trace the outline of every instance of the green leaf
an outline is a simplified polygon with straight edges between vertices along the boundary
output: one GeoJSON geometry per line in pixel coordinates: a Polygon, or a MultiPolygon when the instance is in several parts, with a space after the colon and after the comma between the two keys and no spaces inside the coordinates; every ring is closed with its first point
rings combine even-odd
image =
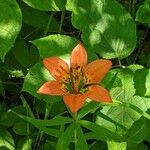
{"type": "Polygon", "coordinates": [[[23,104],[23,107],[25,107],[27,112],[30,117],[34,118],[34,115],[30,107],[23,96],[22,95],[20,96],[23,104]]]}
{"type": "Polygon", "coordinates": [[[41,1],[37,0],[39,1],[31,0],[23,0],[26,4],[33,8],[44,11],[61,11],[65,10],[65,8],[66,0],[60,0],[62,1],[56,0],[47,0],[41,1]]]}
{"type": "Polygon", "coordinates": [[[6,147],[10,150],[15,150],[15,146],[14,148],[15,144],[14,146],[14,141],[10,133],[6,130],[1,127],[0,128],[0,147],[4,146],[5,147],[6,147]]]}
{"type": "Polygon", "coordinates": [[[38,95],[37,91],[42,85],[43,84],[48,81],[52,79],[52,76],[51,78],[50,74],[45,68],[42,63],[43,62],[40,62],[38,63],[31,68],[30,68],[28,73],[25,78],[23,86],[23,89],[22,90],[27,92],[34,96],[35,97],[39,99],[42,99],[46,101],[46,102],[50,102],[52,103],[56,101],[57,99],[58,101],[58,97],[50,96],[39,94],[38,95]]]}
{"type": "Polygon", "coordinates": [[[150,1],[149,0],[145,0],[145,1],[138,9],[136,15],[136,21],[140,21],[139,22],[148,24],[150,27],[150,1]]]}
{"type": "Polygon", "coordinates": [[[4,62],[4,58],[6,54],[10,49],[13,45],[18,34],[21,28],[21,24],[22,20],[21,12],[18,5],[15,0],[0,0],[0,8],[1,12],[0,19],[0,57],[4,62]]]}
{"type": "Polygon", "coordinates": [[[134,83],[136,91],[136,95],[143,96],[148,96],[149,98],[150,94],[150,69],[148,70],[144,68],[142,69],[140,69],[135,72],[134,80],[135,84],[134,83]],[[142,81],[141,79],[142,76],[142,81]]]}
{"type": "Polygon", "coordinates": [[[34,65],[36,61],[37,62],[39,58],[38,50],[37,49],[29,48],[28,47],[24,40],[17,40],[15,45],[12,50],[12,52],[18,62],[24,67],[28,68],[34,65]]]}
{"type": "Polygon", "coordinates": [[[3,84],[2,85],[2,80],[0,80],[0,93],[1,95],[4,91],[3,84]]]}
{"type": "Polygon", "coordinates": [[[30,150],[32,145],[32,139],[28,137],[27,138],[23,138],[18,141],[17,145],[17,149],[15,150],[30,150]]]}
{"type": "MultiPolygon", "coordinates": [[[[103,114],[115,122],[117,123],[110,122],[110,119],[104,118],[104,117],[97,114],[96,123],[114,132],[116,132],[121,135],[123,135],[125,134],[125,130],[122,130],[118,124],[119,124],[128,129],[132,126],[134,122],[138,120],[150,107],[150,102],[148,98],[146,98],[135,95],[134,81],[134,77],[137,69],[142,67],[138,66],[140,67],[135,66],[137,67],[130,67],[123,69],[118,69],[116,70],[117,74],[117,79],[118,77],[121,81],[121,87],[112,87],[110,91],[111,95],[114,100],[118,101],[118,103],[117,105],[111,104],[103,107],[103,108],[101,111],[103,114]],[[140,111],[137,110],[140,109],[140,111]]],[[[142,76],[140,75],[139,75],[140,77],[142,76]]]]}
{"type": "Polygon", "coordinates": [[[147,124],[147,120],[143,117],[141,117],[141,119],[135,122],[132,126],[127,132],[125,135],[126,141],[127,139],[128,144],[137,144],[143,141],[149,133],[149,124],[147,124]]]}
{"type": "Polygon", "coordinates": [[[57,34],[55,35],[50,35],[46,37],[42,38],[32,41],[32,42],[38,49],[41,57],[44,58],[44,57],[57,56],[66,57],[65,55],[69,56],[70,53],[73,48],[77,45],[78,41],[74,38],[64,35],[61,35],[57,34]]]}
{"type": "Polygon", "coordinates": [[[127,144],[126,142],[117,142],[111,141],[107,141],[108,149],[109,150],[126,150],[127,144]]]}
{"type": "Polygon", "coordinates": [[[78,118],[79,120],[85,116],[89,113],[93,111],[97,111],[95,110],[99,108],[99,103],[95,102],[90,102],[84,106],[79,112],[77,116],[77,120],[78,118]]]}
{"type": "Polygon", "coordinates": [[[80,120],[79,123],[84,127],[90,130],[95,133],[95,134],[99,136],[100,139],[105,141],[108,140],[122,141],[124,140],[123,137],[120,136],[116,133],[109,130],[105,128],[100,125],[98,125],[92,122],[84,120],[80,120]]]}
{"type": "MultiPolygon", "coordinates": [[[[40,29],[45,30],[46,27],[50,18],[50,15],[44,12],[40,11],[37,10],[30,7],[23,3],[20,4],[23,16],[23,22],[27,24],[40,29]]],[[[58,23],[54,17],[52,17],[52,18],[49,30],[47,31],[52,32],[58,32],[59,28],[59,24],[58,23]]]]}
{"type": "Polygon", "coordinates": [[[77,149],[80,150],[89,150],[85,137],[83,132],[82,129],[78,123],[76,125],[76,131],[78,139],[77,142],[77,149]]]}
{"type": "Polygon", "coordinates": [[[50,126],[54,126],[63,125],[67,123],[71,123],[73,120],[70,118],[59,116],[57,116],[50,120],[43,120],[31,118],[17,113],[13,111],[13,113],[14,113],[21,118],[35,125],[44,126],[48,126],[46,127],[50,126]]]}
{"type": "Polygon", "coordinates": [[[81,30],[82,34],[82,38],[84,42],[87,46],[88,51],[93,51],[100,54],[103,58],[108,58],[106,59],[115,58],[125,58],[130,55],[133,51],[136,45],[136,28],[135,23],[128,12],[115,0],[87,0],[85,4],[85,0],[68,0],[67,3],[67,10],[73,11],[72,12],[72,24],[77,28],[81,30]]]}
{"type": "Polygon", "coordinates": [[[33,128],[30,127],[32,126],[29,126],[27,122],[23,121],[18,121],[20,122],[16,122],[13,127],[14,134],[15,133],[19,135],[24,136],[31,134],[32,132],[33,134],[33,128]]]}
{"type": "Polygon", "coordinates": [[[64,131],[62,135],[58,140],[58,144],[57,142],[56,150],[67,150],[68,147],[72,139],[72,137],[74,130],[74,124],[70,124],[65,131],[65,133],[64,131]]]}
{"type": "Polygon", "coordinates": [[[144,143],[140,143],[140,144],[129,146],[131,147],[127,147],[127,150],[148,150],[148,148],[144,143]]]}

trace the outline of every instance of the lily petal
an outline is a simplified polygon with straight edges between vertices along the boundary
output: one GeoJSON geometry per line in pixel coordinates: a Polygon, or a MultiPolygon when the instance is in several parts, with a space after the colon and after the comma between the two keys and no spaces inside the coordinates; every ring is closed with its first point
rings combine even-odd
{"type": "Polygon", "coordinates": [[[85,49],[81,43],[79,43],[72,51],[71,55],[70,60],[71,67],[81,66],[85,66],[87,63],[87,54],[85,49]]]}
{"type": "Polygon", "coordinates": [[[71,112],[74,113],[76,112],[83,106],[86,99],[86,96],[81,94],[69,94],[71,95],[67,95],[63,96],[64,104],[65,102],[66,106],[68,106],[71,112]]]}
{"type": "Polygon", "coordinates": [[[62,83],[54,80],[50,81],[49,81],[45,83],[38,89],[37,93],[49,95],[63,95],[67,93],[66,91],[65,93],[65,89],[64,91],[62,87],[63,87],[62,83]]]}
{"type": "Polygon", "coordinates": [[[112,65],[112,62],[109,60],[104,60],[100,59],[102,60],[96,60],[88,64],[85,69],[85,73],[88,77],[90,81],[88,82],[93,83],[98,83],[103,79],[106,74],[110,69],[112,65]]]}
{"type": "Polygon", "coordinates": [[[60,80],[64,77],[68,75],[67,74],[69,71],[69,67],[67,63],[63,60],[57,57],[48,57],[50,58],[45,58],[43,61],[44,65],[46,68],[50,73],[56,80],[60,80]]]}
{"type": "Polygon", "coordinates": [[[86,94],[87,97],[98,102],[112,102],[112,100],[108,91],[102,87],[97,85],[92,85],[94,86],[90,86],[89,90],[86,94]]]}

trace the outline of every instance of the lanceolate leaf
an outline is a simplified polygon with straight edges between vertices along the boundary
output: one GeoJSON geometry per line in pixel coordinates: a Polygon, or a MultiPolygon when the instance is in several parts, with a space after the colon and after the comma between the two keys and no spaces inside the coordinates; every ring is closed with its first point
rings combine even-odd
{"type": "Polygon", "coordinates": [[[74,124],[70,124],[62,135],[59,139],[56,147],[56,150],[67,150],[68,147],[72,139],[73,134],[74,130],[74,124]]]}
{"type": "Polygon", "coordinates": [[[118,4],[116,0],[87,0],[85,3],[85,0],[68,0],[67,3],[67,9],[71,11],[72,11],[72,22],[74,26],[82,31],[82,37],[83,41],[87,44],[87,48],[92,51],[99,53],[102,57],[107,58],[124,58],[130,55],[133,51],[135,47],[136,43],[136,29],[135,24],[129,13],[126,12],[124,8],[120,5],[118,4]]]}
{"type": "Polygon", "coordinates": [[[20,31],[22,19],[21,12],[18,5],[15,0],[0,0],[0,57],[3,61],[6,54],[11,48],[12,47],[19,32],[20,31]]]}
{"type": "Polygon", "coordinates": [[[34,8],[37,9],[45,11],[60,11],[65,10],[65,8],[66,0],[60,0],[62,1],[58,0],[43,0],[45,1],[37,0],[23,0],[25,3],[34,8]]]}
{"type": "Polygon", "coordinates": [[[123,137],[119,136],[118,134],[111,131],[105,128],[100,125],[98,125],[92,122],[84,120],[80,120],[79,123],[84,127],[90,130],[95,133],[95,134],[99,136],[99,139],[106,141],[107,140],[111,140],[122,141],[124,140],[123,137]]]}

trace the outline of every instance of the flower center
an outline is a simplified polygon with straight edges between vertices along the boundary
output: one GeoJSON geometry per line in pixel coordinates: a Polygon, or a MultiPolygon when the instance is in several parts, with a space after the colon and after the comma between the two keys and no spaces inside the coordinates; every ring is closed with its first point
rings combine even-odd
{"type": "Polygon", "coordinates": [[[76,67],[72,67],[71,66],[70,71],[63,79],[64,84],[63,88],[66,90],[70,93],[76,93],[74,94],[81,93],[86,93],[84,92],[88,91],[88,87],[90,84],[90,80],[88,76],[89,75],[85,75],[84,70],[84,68],[80,66],[74,66],[76,67]]]}

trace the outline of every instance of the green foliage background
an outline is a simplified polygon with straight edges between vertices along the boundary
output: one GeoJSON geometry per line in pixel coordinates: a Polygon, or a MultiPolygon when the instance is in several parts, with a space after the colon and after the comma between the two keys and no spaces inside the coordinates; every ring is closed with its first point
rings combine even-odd
{"type": "Polygon", "coordinates": [[[150,33],[149,29],[150,25],[150,0],[60,0],[0,0],[0,150],[50,150],[64,150],[68,149],[85,150],[91,149],[92,150],[119,150],[146,150],[150,145],[150,132],[149,128],[150,124],[150,33]],[[56,56],[68,61],[71,51],[80,40],[87,50],[89,62],[96,59],[111,59],[113,66],[101,84],[103,86],[110,91],[113,101],[111,104],[101,104],[94,102],[88,101],[82,109],[78,112],[76,121],[74,120],[64,104],[61,97],[47,96],[37,94],[37,89],[45,82],[52,78],[41,62],[45,57],[56,56]],[[75,142],[73,137],[75,133],[77,141],[75,142]]]}

